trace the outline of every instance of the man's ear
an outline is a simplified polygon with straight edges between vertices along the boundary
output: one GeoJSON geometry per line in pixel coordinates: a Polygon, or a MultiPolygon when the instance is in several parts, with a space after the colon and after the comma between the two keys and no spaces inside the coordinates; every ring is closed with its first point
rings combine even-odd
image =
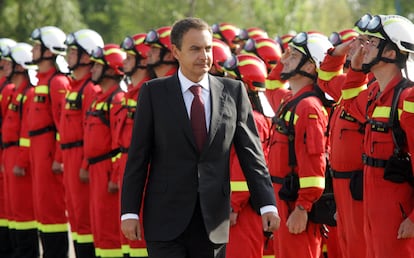
{"type": "Polygon", "coordinates": [[[313,74],[316,72],[316,66],[313,62],[309,61],[308,62],[307,61],[303,67],[303,70],[308,73],[313,74]]]}
{"type": "Polygon", "coordinates": [[[179,53],[180,51],[176,45],[172,44],[171,47],[172,48],[171,52],[167,52],[165,56],[165,59],[169,60],[173,60],[173,58],[177,59],[178,61],[179,57],[179,53]]]}

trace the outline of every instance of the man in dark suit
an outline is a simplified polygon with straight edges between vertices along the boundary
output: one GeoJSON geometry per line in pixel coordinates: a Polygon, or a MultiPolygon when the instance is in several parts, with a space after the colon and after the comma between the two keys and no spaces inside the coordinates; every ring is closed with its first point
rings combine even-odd
{"type": "Polygon", "coordinates": [[[135,115],[135,122],[128,160],[124,176],[121,202],[122,230],[128,239],[141,239],[141,232],[138,220],[138,215],[143,202],[143,221],[149,256],[156,258],[202,258],[225,257],[225,244],[228,240],[229,230],[230,197],[229,174],[229,154],[231,145],[234,144],[251,194],[251,202],[254,208],[261,213],[264,231],[275,231],[279,226],[280,220],[275,204],[275,198],[269,174],[265,163],[261,146],[246,90],[240,81],[215,77],[208,74],[212,61],[212,33],[207,23],[197,18],[186,18],[175,23],[171,32],[172,50],[180,65],[179,72],[170,77],[153,80],[144,84],[141,90],[135,115]],[[197,101],[202,103],[202,109],[193,114],[192,107],[197,101]],[[201,117],[203,122],[197,122],[197,133],[192,125],[195,119],[201,117]],[[193,93],[193,85],[198,85],[201,94],[193,93]],[[198,137],[203,130],[207,137],[198,137]]]}

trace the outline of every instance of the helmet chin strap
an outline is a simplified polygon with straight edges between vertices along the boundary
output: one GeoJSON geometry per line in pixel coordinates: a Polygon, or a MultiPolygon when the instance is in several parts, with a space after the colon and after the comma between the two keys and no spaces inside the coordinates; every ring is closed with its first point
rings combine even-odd
{"type": "Polygon", "coordinates": [[[316,76],[301,70],[300,70],[303,66],[309,59],[304,55],[303,55],[301,60],[294,70],[290,71],[292,72],[285,73],[281,73],[280,76],[282,80],[287,80],[293,76],[297,74],[299,74],[312,79],[312,80],[316,80],[316,76]]]}
{"type": "Polygon", "coordinates": [[[147,69],[147,66],[145,65],[141,65],[139,64],[142,59],[139,55],[136,55],[135,60],[135,64],[134,68],[130,71],[128,71],[128,72],[124,70],[125,75],[130,76],[131,76],[139,69],[147,69]]]}

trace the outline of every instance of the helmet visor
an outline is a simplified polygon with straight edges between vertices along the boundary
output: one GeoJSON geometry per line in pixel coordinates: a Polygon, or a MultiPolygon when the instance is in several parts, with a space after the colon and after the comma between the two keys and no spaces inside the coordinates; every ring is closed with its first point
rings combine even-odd
{"type": "Polygon", "coordinates": [[[241,80],[242,78],[238,68],[238,61],[237,56],[233,54],[228,58],[226,60],[223,64],[223,68],[231,75],[237,79],[241,80]]]}
{"type": "Polygon", "coordinates": [[[154,45],[161,48],[163,47],[163,45],[160,41],[160,37],[157,31],[153,30],[152,30],[148,32],[144,41],[147,44],[154,45]]]}
{"type": "Polygon", "coordinates": [[[104,52],[103,48],[99,47],[97,47],[92,51],[91,60],[93,61],[101,64],[104,65],[106,64],[104,56],[104,52]]]}
{"type": "Polygon", "coordinates": [[[371,14],[367,13],[368,14],[363,15],[355,24],[356,29],[361,33],[366,31],[367,27],[369,23],[372,18],[371,14]]]}
{"type": "Polygon", "coordinates": [[[311,60],[312,60],[312,56],[307,46],[308,40],[308,34],[305,32],[300,32],[300,33],[293,37],[290,44],[311,60]]]}
{"type": "Polygon", "coordinates": [[[342,43],[342,40],[340,34],[337,32],[332,32],[329,37],[329,39],[328,37],[329,41],[333,44],[332,45],[336,46],[342,43]]]}

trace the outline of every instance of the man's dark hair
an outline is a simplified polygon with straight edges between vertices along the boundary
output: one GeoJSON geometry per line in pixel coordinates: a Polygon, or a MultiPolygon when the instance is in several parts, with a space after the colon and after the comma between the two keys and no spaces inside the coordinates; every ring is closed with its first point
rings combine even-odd
{"type": "Polygon", "coordinates": [[[203,20],[199,18],[192,17],[188,17],[177,21],[173,24],[171,34],[170,36],[171,44],[175,45],[177,48],[181,50],[183,35],[191,29],[202,30],[209,30],[211,34],[213,32],[212,31],[209,25],[203,20]]]}

